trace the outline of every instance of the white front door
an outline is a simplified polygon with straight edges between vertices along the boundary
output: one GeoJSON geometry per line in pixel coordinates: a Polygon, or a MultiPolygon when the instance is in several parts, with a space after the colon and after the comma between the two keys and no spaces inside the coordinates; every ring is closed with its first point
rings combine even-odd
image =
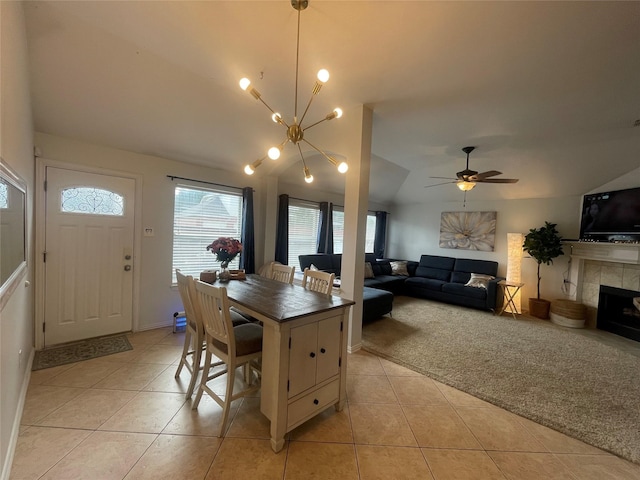
{"type": "Polygon", "coordinates": [[[85,172],[46,166],[45,273],[45,291],[44,332],[45,346],[132,330],[133,290],[133,254],[135,179],[85,172]]]}

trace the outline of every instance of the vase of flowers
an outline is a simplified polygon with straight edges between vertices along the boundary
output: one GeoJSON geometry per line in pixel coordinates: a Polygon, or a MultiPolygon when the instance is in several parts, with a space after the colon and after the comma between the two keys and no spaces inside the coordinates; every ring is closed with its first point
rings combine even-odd
{"type": "Polygon", "coordinates": [[[222,282],[226,282],[230,280],[231,274],[228,269],[229,263],[235,259],[242,251],[243,247],[239,240],[229,237],[220,237],[205,248],[216,256],[216,260],[220,262],[221,270],[217,278],[222,282]]]}

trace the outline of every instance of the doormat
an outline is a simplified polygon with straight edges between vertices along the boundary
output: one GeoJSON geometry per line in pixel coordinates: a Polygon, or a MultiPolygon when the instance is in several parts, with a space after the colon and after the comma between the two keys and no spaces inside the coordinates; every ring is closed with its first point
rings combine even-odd
{"type": "Polygon", "coordinates": [[[125,335],[117,335],[115,336],[101,337],[86,340],[44,350],[36,351],[32,369],[34,371],[100,357],[134,349],[133,348],[125,335]]]}

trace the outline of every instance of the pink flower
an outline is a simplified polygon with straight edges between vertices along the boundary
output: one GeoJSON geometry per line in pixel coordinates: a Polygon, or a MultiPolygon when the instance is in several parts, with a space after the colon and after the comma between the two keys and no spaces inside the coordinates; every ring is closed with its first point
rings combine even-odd
{"type": "Polygon", "coordinates": [[[236,256],[242,252],[243,247],[239,240],[229,237],[220,237],[205,248],[216,255],[216,259],[227,266],[236,256]]]}

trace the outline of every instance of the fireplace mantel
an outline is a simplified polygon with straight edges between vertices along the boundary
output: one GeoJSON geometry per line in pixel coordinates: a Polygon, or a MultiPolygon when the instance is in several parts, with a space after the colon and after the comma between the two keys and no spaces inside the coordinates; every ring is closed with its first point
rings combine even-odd
{"type": "Polygon", "coordinates": [[[636,243],[619,243],[597,242],[563,241],[563,245],[569,247],[564,249],[564,253],[570,255],[572,259],[593,260],[617,263],[636,264],[640,264],[640,244],[636,243]]]}

